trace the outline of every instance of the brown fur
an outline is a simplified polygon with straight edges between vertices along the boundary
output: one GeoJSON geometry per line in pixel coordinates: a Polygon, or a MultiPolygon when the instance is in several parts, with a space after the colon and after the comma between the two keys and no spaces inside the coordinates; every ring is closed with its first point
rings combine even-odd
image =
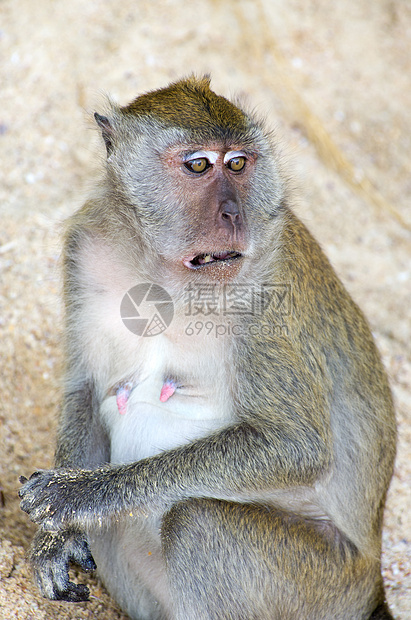
{"type": "Polygon", "coordinates": [[[34,541],[31,559],[40,588],[47,597],[83,601],[88,592],[68,579],[68,561],[75,560],[87,570],[96,565],[109,590],[133,619],[274,619],[353,620],[391,617],[385,604],[380,567],[382,516],[395,454],[395,421],[388,382],[365,319],[340,282],[316,241],[292,212],[275,148],[260,122],[210,90],[209,80],[190,78],[142,96],[124,108],[112,107],[107,116],[95,115],[107,147],[107,173],[92,199],[69,221],[65,242],[65,292],[67,327],[67,374],[54,471],[37,473],[21,488],[22,507],[42,528],[34,541]],[[154,338],[134,337],[122,323],[119,309],[123,295],[135,285],[151,282],[166,289],[174,301],[174,319],[164,333],[154,338]],[[185,303],[187,286],[214,292],[220,302],[226,291],[241,290],[237,304],[252,294],[254,311],[235,315],[220,313],[217,320],[207,306],[188,318],[185,303]],[[126,383],[133,386],[126,415],[120,415],[115,403],[116,386],[126,383]],[[208,162],[204,174],[195,174],[186,167],[190,157],[208,162]],[[159,403],[160,389],[170,381],[176,390],[166,402],[159,403]],[[192,334],[188,325],[211,325],[209,333],[192,334]],[[237,156],[246,163],[237,173],[229,162],[237,156]],[[267,296],[278,290],[277,303],[267,296]]]}

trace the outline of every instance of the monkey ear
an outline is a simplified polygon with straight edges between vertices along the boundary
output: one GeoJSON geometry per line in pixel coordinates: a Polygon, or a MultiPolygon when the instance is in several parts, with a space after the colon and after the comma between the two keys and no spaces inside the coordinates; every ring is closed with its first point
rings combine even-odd
{"type": "Polygon", "coordinates": [[[113,139],[114,131],[112,127],[108,118],[104,116],[100,115],[95,111],[94,116],[97,123],[102,130],[102,136],[104,140],[107,152],[107,157],[109,157],[114,150],[113,139]]]}

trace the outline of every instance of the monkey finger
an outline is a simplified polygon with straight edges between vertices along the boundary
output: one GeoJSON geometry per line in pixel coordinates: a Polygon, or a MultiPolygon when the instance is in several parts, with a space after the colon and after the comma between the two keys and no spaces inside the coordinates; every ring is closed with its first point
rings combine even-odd
{"type": "Polygon", "coordinates": [[[23,489],[18,492],[18,494],[21,500],[20,504],[20,508],[25,512],[29,514],[33,509],[34,507],[34,503],[35,499],[29,491],[28,489],[23,489]]]}
{"type": "Polygon", "coordinates": [[[40,476],[46,472],[46,470],[40,470],[33,472],[30,477],[29,480],[32,480],[40,476]]]}
{"type": "Polygon", "coordinates": [[[74,562],[76,564],[85,571],[88,572],[96,570],[97,566],[92,555],[87,542],[84,538],[80,540],[76,540],[72,542],[72,548],[69,557],[70,561],[74,562]]]}
{"type": "Polygon", "coordinates": [[[40,488],[45,485],[49,477],[48,472],[44,471],[35,471],[28,480],[25,476],[20,476],[19,480],[23,486],[22,486],[18,492],[19,497],[22,498],[26,496],[28,492],[34,492],[37,486],[40,488]]]}
{"type": "Polygon", "coordinates": [[[69,581],[68,572],[68,565],[49,562],[47,568],[40,571],[34,566],[35,579],[40,590],[43,596],[52,600],[62,600],[70,602],[76,602],[87,601],[89,598],[89,590],[87,586],[69,581]]]}
{"type": "Polygon", "coordinates": [[[68,582],[67,588],[64,590],[58,592],[58,600],[62,600],[70,602],[83,602],[89,600],[89,588],[82,584],[76,584],[72,582],[68,582]]]}
{"type": "Polygon", "coordinates": [[[24,485],[18,492],[21,502],[20,506],[23,511],[27,512],[31,511],[38,502],[41,501],[41,488],[33,488],[33,484],[29,481],[24,484],[24,485]]]}
{"type": "Polygon", "coordinates": [[[93,557],[90,552],[89,557],[84,560],[79,566],[86,572],[91,572],[96,570],[97,566],[93,557]]]}
{"type": "MultiPolygon", "coordinates": [[[[55,512],[50,503],[46,498],[42,498],[39,493],[35,493],[31,490],[26,490],[20,494],[21,499],[20,508],[29,515],[30,519],[34,522],[40,524],[50,517],[54,516],[55,512]]],[[[59,529],[54,527],[51,529],[59,529]]]]}
{"type": "Polygon", "coordinates": [[[28,493],[30,492],[30,488],[26,486],[26,483],[24,483],[25,486],[18,490],[18,495],[20,498],[21,499],[25,498],[27,494],[28,493]]]}
{"type": "Polygon", "coordinates": [[[23,485],[18,491],[18,495],[21,499],[22,498],[26,495],[29,490],[30,486],[29,484],[29,480],[23,476],[20,476],[19,480],[22,485],[23,485]]]}
{"type": "Polygon", "coordinates": [[[40,525],[44,518],[43,511],[39,510],[38,506],[34,506],[34,501],[27,500],[25,497],[20,503],[20,509],[27,513],[31,521],[40,525]]]}

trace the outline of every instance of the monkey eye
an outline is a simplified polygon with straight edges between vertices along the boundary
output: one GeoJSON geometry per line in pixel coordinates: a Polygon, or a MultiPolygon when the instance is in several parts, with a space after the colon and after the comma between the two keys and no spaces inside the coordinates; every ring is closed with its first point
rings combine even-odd
{"type": "Polygon", "coordinates": [[[204,157],[200,157],[202,158],[197,158],[185,161],[184,164],[185,167],[192,172],[199,174],[203,173],[206,170],[211,167],[211,165],[208,159],[204,157]]]}
{"type": "Polygon", "coordinates": [[[246,163],[246,158],[243,156],[235,156],[228,160],[226,163],[227,168],[234,172],[238,172],[242,170],[244,167],[246,163]]]}

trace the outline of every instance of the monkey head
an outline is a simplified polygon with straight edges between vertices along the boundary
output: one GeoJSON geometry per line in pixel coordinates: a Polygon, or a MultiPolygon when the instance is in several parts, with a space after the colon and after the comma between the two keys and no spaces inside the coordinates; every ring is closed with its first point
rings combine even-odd
{"type": "Polygon", "coordinates": [[[273,223],[281,206],[284,195],[284,188],[277,169],[277,164],[270,139],[260,122],[223,97],[212,92],[208,78],[190,78],[141,96],[125,107],[112,106],[108,116],[95,114],[95,118],[102,131],[107,151],[107,179],[115,210],[136,228],[136,237],[147,241],[148,252],[154,252],[167,268],[189,277],[223,280],[229,279],[246,270],[247,259],[267,249],[272,250],[273,223]]]}

